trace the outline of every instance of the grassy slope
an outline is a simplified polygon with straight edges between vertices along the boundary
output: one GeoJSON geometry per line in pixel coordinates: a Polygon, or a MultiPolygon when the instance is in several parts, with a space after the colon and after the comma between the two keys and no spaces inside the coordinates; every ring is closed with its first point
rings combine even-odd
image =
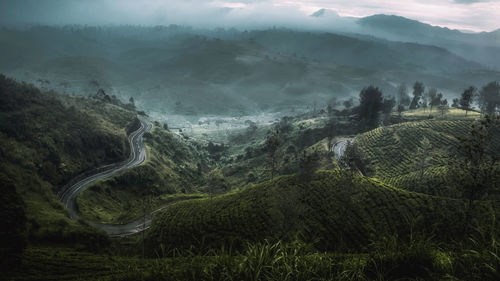
{"type": "Polygon", "coordinates": [[[135,119],[135,114],[117,107],[82,98],[60,96],[54,93],[46,93],[26,84],[21,84],[0,75],[0,140],[2,144],[0,148],[0,173],[15,184],[17,192],[21,195],[25,203],[30,238],[37,240],[66,241],[76,242],[78,235],[90,234],[94,231],[85,225],[69,219],[56,194],[63,184],[76,175],[86,170],[125,159],[129,154],[125,128],[135,119]]]}
{"type": "Polygon", "coordinates": [[[474,119],[441,120],[429,120],[417,122],[408,122],[386,127],[381,127],[360,135],[356,139],[365,154],[371,162],[375,172],[375,177],[394,186],[424,193],[451,196],[452,191],[448,191],[445,182],[446,166],[457,151],[459,143],[458,137],[465,137],[469,132],[474,119]],[[430,142],[431,146],[424,170],[424,178],[420,181],[420,172],[417,165],[417,152],[421,146],[421,141],[425,136],[430,142]]]}
{"type": "Polygon", "coordinates": [[[149,240],[153,245],[200,246],[211,246],[231,242],[237,245],[241,242],[261,240],[267,237],[274,237],[300,229],[305,238],[317,241],[317,246],[326,249],[334,249],[342,245],[358,247],[377,235],[388,233],[401,233],[407,231],[411,220],[415,219],[419,226],[430,231],[432,226],[441,227],[451,227],[453,221],[458,219],[461,201],[447,200],[393,188],[375,180],[357,177],[351,182],[349,177],[336,171],[321,171],[316,174],[311,182],[307,184],[300,183],[295,176],[286,176],[254,186],[250,186],[241,191],[217,197],[211,201],[207,198],[182,202],[171,207],[156,216],[152,227],[148,234],[149,240]]]}
{"type": "Polygon", "coordinates": [[[147,197],[152,196],[151,210],[176,201],[201,196],[197,194],[193,194],[203,182],[203,168],[202,161],[203,157],[197,149],[174,134],[159,127],[155,126],[152,132],[145,139],[148,151],[148,158],[146,163],[114,178],[102,181],[86,190],[79,196],[77,200],[82,217],[88,220],[109,223],[122,223],[129,222],[139,217],[141,213],[141,200],[147,197]],[[201,169],[198,173],[198,162],[201,169]],[[188,195],[183,193],[192,193],[188,195]]]}

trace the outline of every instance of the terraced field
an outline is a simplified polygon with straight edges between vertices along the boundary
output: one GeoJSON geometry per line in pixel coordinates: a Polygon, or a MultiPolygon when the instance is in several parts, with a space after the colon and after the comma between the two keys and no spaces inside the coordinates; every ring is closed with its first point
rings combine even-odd
{"type": "Polygon", "coordinates": [[[459,143],[458,137],[467,136],[474,121],[472,118],[467,120],[432,120],[404,123],[391,126],[378,128],[358,136],[356,140],[367,157],[371,161],[376,177],[387,183],[400,188],[433,194],[442,194],[439,188],[446,189],[444,182],[446,167],[452,157],[456,154],[459,143]],[[424,187],[420,179],[421,173],[417,163],[419,149],[423,149],[422,141],[424,137],[428,139],[430,144],[428,151],[428,157],[423,166],[424,170],[424,187]]]}
{"type": "Polygon", "coordinates": [[[430,196],[394,188],[376,180],[343,174],[338,171],[319,171],[309,184],[302,183],[294,176],[282,176],[275,180],[249,187],[239,192],[216,197],[211,201],[207,199],[194,200],[179,203],[156,216],[148,235],[149,244],[166,246],[173,245],[177,246],[218,247],[222,244],[230,244],[237,246],[246,241],[255,241],[273,237],[283,238],[287,234],[301,232],[303,239],[315,241],[318,248],[327,250],[347,246],[356,248],[375,237],[389,233],[408,234],[410,225],[420,230],[447,229],[447,233],[460,218],[461,201],[430,196]]]}

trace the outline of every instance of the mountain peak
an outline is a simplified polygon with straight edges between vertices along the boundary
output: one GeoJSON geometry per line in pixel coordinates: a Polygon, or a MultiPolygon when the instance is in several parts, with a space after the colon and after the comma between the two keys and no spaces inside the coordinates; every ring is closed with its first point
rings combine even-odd
{"type": "Polygon", "coordinates": [[[340,17],[338,13],[334,10],[326,9],[323,8],[319,10],[310,15],[312,17],[322,18],[325,17],[340,17]]]}

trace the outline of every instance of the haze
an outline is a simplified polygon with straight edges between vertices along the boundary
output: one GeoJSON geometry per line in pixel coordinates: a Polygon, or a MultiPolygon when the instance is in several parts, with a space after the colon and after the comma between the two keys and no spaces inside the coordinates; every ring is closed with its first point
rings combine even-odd
{"type": "Polygon", "coordinates": [[[403,1],[385,0],[381,1],[365,0],[361,1],[319,0],[288,1],[276,0],[246,0],[228,1],[210,0],[206,1],[198,0],[183,1],[173,0],[148,0],[144,1],[122,0],[106,0],[102,1],[92,0],[79,1],[71,0],[21,0],[1,0],[0,5],[0,21],[6,24],[125,24],[158,25],[179,24],[200,27],[233,27],[248,28],[274,25],[290,27],[307,26],[328,28],[323,23],[312,21],[309,15],[322,8],[333,10],[343,17],[363,17],[375,14],[392,14],[410,18],[434,25],[468,31],[491,31],[500,27],[497,22],[500,17],[500,2],[495,0],[490,1],[464,0],[415,0],[403,1]]]}

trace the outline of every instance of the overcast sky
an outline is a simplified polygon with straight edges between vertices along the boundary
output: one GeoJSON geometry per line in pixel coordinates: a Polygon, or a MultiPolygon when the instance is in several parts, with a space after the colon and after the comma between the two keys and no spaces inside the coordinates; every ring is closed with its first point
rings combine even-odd
{"type": "Polygon", "coordinates": [[[219,26],[232,26],[241,27],[259,25],[289,25],[296,26],[311,24],[311,19],[307,16],[322,8],[335,10],[340,16],[361,17],[382,13],[398,15],[418,20],[427,23],[456,29],[476,31],[490,31],[500,28],[500,0],[345,0],[172,0],[12,0],[0,0],[0,21],[12,23],[76,24],[142,24],[146,25],[157,24],[181,24],[212,27],[219,26]]]}

